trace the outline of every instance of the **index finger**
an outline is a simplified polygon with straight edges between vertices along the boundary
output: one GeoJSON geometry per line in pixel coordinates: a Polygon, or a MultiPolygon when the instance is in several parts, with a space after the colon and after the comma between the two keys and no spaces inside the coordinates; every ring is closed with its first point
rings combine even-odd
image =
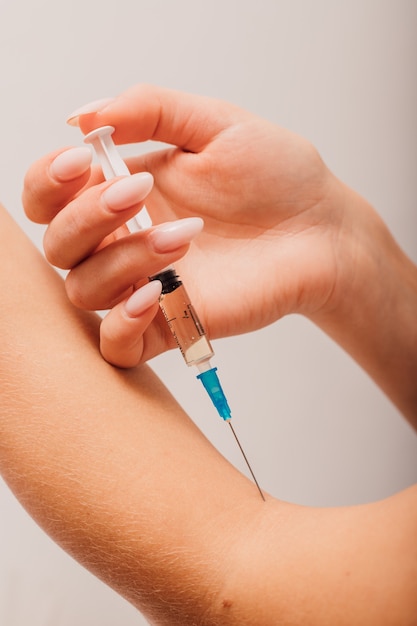
{"type": "Polygon", "coordinates": [[[22,201],[25,212],[29,219],[37,223],[49,223],[55,216],[87,183],[90,179],[91,173],[90,167],[92,158],[91,151],[86,147],[60,149],[41,158],[31,165],[25,176],[22,194],[22,201]]]}
{"type": "Polygon", "coordinates": [[[165,142],[191,152],[200,152],[219,133],[245,113],[234,105],[215,99],[144,84],[139,84],[127,90],[113,100],[106,100],[103,107],[95,111],[84,107],[69,117],[68,122],[73,125],[79,125],[84,134],[102,126],[109,125],[115,127],[114,140],[119,144],[141,142],[149,140],[165,142]]]}

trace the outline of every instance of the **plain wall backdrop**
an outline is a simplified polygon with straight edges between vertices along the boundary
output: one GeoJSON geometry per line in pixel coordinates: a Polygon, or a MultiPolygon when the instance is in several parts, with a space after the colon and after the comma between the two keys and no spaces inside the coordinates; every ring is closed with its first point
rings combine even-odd
{"type": "MultiPolygon", "coordinates": [[[[139,0],[73,0],[69,3],[56,0],[0,0],[1,126],[0,149],[0,199],[39,248],[42,244],[43,227],[30,224],[23,214],[20,198],[24,174],[31,162],[57,147],[82,144],[80,132],[65,125],[66,116],[75,108],[97,98],[113,96],[136,82],[148,82],[231,101],[307,137],[314,143],[331,169],[375,206],[407,253],[417,262],[417,119],[417,2],[413,0],[139,0]]],[[[302,317],[290,316],[257,333],[214,342],[216,360],[233,412],[235,425],[261,486],[279,498],[306,505],[328,506],[358,504],[387,496],[417,481],[417,436],[365,373],[325,335],[302,317]]],[[[77,564],[43,534],[0,481],[0,626],[138,626],[147,623],[137,611],[77,564]]],[[[247,472],[230,433],[212,409],[192,371],[185,367],[176,350],[153,361],[152,366],[212,442],[243,472],[247,472]]],[[[128,148],[132,150],[156,149],[154,145],[128,148]]],[[[30,301],[27,319],[30,325],[30,301]]]]}

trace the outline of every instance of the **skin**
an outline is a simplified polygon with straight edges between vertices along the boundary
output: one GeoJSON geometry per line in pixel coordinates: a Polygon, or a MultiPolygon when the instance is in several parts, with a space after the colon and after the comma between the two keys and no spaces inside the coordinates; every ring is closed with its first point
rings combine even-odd
{"type": "Polygon", "coordinates": [[[249,625],[380,625],[416,624],[417,606],[416,487],[383,501],[362,506],[318,509],[287,504],[267,495],[264,503],[254,487],[212,447],[146,365],[130,370],[115,369],[101,358],[98,349],[99,322],[95,315],[78,310],[69,303],[61,280],[3,209],[0,210],[1,316],[0,371],[3,397],[0,420],[0,471],[14,493],[34,519],[60,546],[144,613],[152,624],[249,625]]]}
{"type": "Polygon", "coordinates": [[[67,292],[73,304],[86,309],[113,309],[101,327],[101,350],[107,360],[122,367],[141,363],[175,345],[157,305],[132,319],[126,313],[124,303],[131,290],[144,284],[149,276],[175,261],[209,337],[214,338],[251,331],[273,322],[290,313],[305,314],[353,356],[413,424],[417,426],[417,327],[414,321],[417,308],[417,272],[372,207],[333,175],[309,141],[227,103],[140,84],[107,103],[101,110],[75,118],[84,133],[103,125],[115,126],[114,142],[162,141],[174,146],[128,160],[131,173],[149,171],[156,181],[146,203],[155,224],[195,216],[203,217],[205,228],[193,242],[184,261],[180,260],[189,247],[183,245],[167,254],[155,254],[148,242],[150,233],[140,233],[127,238],[120,225],[138,211],[144,198],[116,214],[103,207],[103,193],[114,181],[100,182],[98,170],[88,168],[67,182],[57,181],[51,174],[51,164],[62,150],[43,157],[31,167],[26,177],[23,199],[26,212],[32,220],[49,224],[45,238],[45,252],[51,263],[71,270],[67,279],[67,292]]]}
{"type": "Polygon", "coordinates": [[[140,363],[174,345],[154,301],[133,318],[126,313],[126,297],[147,283],[147,277],[175,261],[211,338],[253,330],[293,312],[305,314],[339,342],[367,371],[415,426],[417,419],[417,329],[417,273],[373,208],[332,174],[308,141],[228,104],[149,86],[136,86],[99,109],[76,118],[83,132],[108,124],[116,127],[115,142],[162,141],[174,147],[128,160],[131,172],[151,172],[156,183],[145,201],[155,224],[197,216],[204,218],[205,230],[193,241],[182,238],[167,252],[154,249],[156,225],[150,231],[128,236],[123,224],[142,206],[142,195],[116,214],[104,203],[104,194],[114,181],[103,182],[97,170],[85,164],[58,180],[53,165],[61,149],[35,162],[26,176],[23,200],[29,218],[48,224],[44,248],[50,262],[70,270],[65,289],[78,309],[112,308],[101,328],[95,317],[71,307],[57,282],[10,225],[1,254],[12,261],[2,292],[6,305],[20,274],[26,275],[25,295],[35,302],[30,334],[21,312],[2,311],[6,332],[5,358],[6,408],[0,436],[2,472],[29,511],[61,545],[158,624],[373,625],[417,624],[416,486],[383,501],[356,507],[316,509],[286,504],[268,495],[264,504],[254,488],[212,448],[145,366],[124,371],[113,368],[98,355],[97,344],[108,361],[123,366],[140,363]],[[23,382],[30,388],[23,401],[16,395],[23,382]],[[228,303],[219,312],[218,299],[228,303]],[[38,355],[35,372],[31,355],[38,355]]]}

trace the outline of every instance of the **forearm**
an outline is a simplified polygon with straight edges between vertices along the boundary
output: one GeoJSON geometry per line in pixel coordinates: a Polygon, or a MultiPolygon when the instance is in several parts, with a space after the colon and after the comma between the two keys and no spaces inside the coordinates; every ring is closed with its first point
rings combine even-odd
{"type": "Polygon", "coordinates": [[[417,268],[400,248],[380,218],[364,199],[341,184],[337,201],[345,204],[345,220],[340,229],[337,247],[341,255],[339,261],[338,284],[329,301],[329,307],[311,318],[340,344],[369,374],[411,423],[417,428],[417,268]]]}
{"type": "Polygon", "coordinates": [[[2,334],[0,362],[2,397],[0,420],[0,471],[26,509],[64,549],[160,624],[193,623],[214,603],[213,599],[222,583],[222,551],[214,539],[221,536],[221,526],[234,518],[243,500],[247,508],[263,506],[254,486],[224,460],[201,434],[147,367],[129,372],[117,370],[103,361],[98,350],[98,323],[96,318],[76,311],[68,302],[60,279],[19,231],[7,215],[1,212],[0,246],[1,268],[0,276],[2,305],[0,309],[2,334]]]}
{"type": "Polygon", "coordinates": [[[409,621],[416,610],[416,564],[415,529],[417,521],[416,498],[413,490],[376,505],[343,509],[309,509],[279,502],[268,496],[264,503],[253,485],[218,454],[146,366],[130,372],[113,369],[99,356],[97,318],[77,312],[67,301],[61,281],[0,208],[1,322],[0,367],[2,406],[0,417],[0,471],[29,513],[66,551],[145,613],[155,623],[168,626],[189,624],[237,626],[289,624],[315,626],[359,624],[380,626],[409,621]]]}

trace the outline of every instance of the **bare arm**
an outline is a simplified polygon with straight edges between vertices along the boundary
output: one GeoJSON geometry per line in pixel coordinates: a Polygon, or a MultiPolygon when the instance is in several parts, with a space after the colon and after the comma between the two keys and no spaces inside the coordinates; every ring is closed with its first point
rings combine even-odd
{"type": "Polygon", "coordinates": [[[127,372],[118,370],[105,363],[97,350],[98,324],[95,316],[78,312],[67,301],[61,281],[4,211],[0,213],[1,300],[0,312],[2,333],[0,364],[2,403],[0,418],[0,469],[11,488],[35,520],[70,554],[139,608],[155,624],[259,625],[294,624],[320,625],[413,623],[417,614],[416,493],[412,489],[383,502],[361,507],[334,509],[311,509],[283,503],[269,497],[263,504],[252,484],[217,453],[147,367],[127,372]]]}
{"type": "Polygon", "coordinates": [[[339,252],[338,267],[339,278],[326,306],[310,315],[311,319],[333,338],[364,368],[413,426],[417,430],[417,267],[402,250],[391,234],[383,221],[365,199],[343,184],[338,182],[335,196],[330,199],[333,204],[348,208],[344,212],[344,222],[337,235],[339,252]]]}

